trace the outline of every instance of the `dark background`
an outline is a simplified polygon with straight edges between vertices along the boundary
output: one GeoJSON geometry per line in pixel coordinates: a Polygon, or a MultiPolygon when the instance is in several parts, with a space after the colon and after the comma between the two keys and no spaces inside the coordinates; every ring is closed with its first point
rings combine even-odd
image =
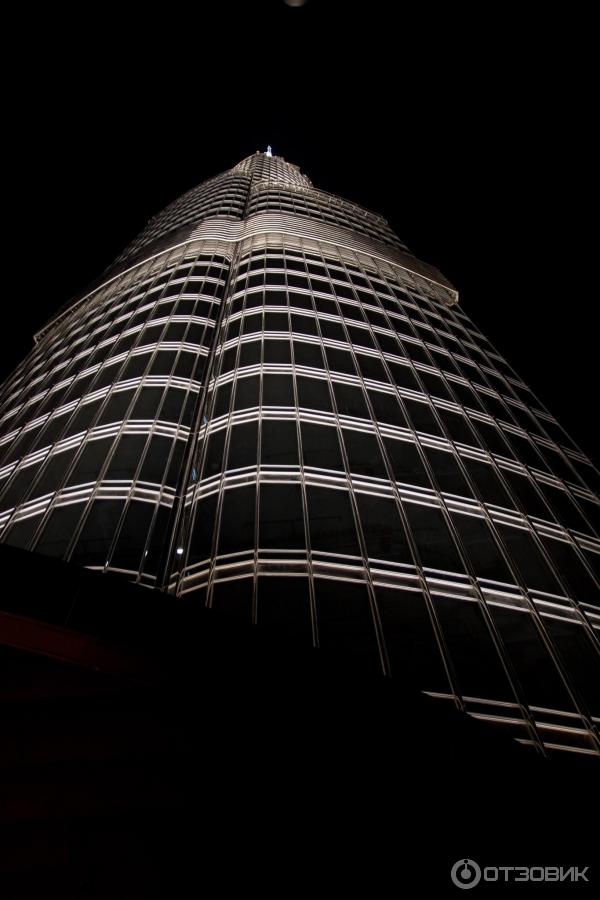
{"type": "MultiPolygon", "coordinates": [[[[8,374],[31,347],[31,335],[63,304],[102,272],[154,214],[183,192],[267,145],[305,171],[316,186],[381,212],[416,255],[440,268],[459,290],[463,307],[582,447],[598,462],[595,428],[597,347],[592,185],[597,151],[592,139],[591,24],[573,8],[526,14],[519,5],[489,3],[463,14],[455,3],[448,6],[309,1],[300,9],[287,8],[281,0],[158,8],[142,5],[130,20],[108,4],[65,15],[56,9],[26,13],[18,26],[5,32],[5,51],[16,51],[6,73],[3,113],[5,260],[1,378],[8,374]]],[[[420,857],[444,891],[451,862],[462,852],[496,865],[594,865],[588,847],[594,836],[587,769],[563,775],[542,773],[533,804],[522,772],[498,778],[502,767],[482,756],[473,789],[454,761],[429,760],[418,769],[387,760],[380,766],[374,750],[373,771],[381,769],[375,794],[385,809],[391,782],[398,796],[420,798],[406,810],[394,799],[393,846],[383,848],[401,891],[406,864],[420,857]],[[450,794],[438,793],[442,780],[450,794]]],[[[310,752],[324,753],[323,771],[346,773],[327,749],[314,726],[310,752]]],[[[322,797],[310,812],[325,832],[329,823],[322,797]]],[[[351,777],[338,790],[349,808],[357,803],[351,777]]],[[[355,724],[366,742],[371,726],[365,716],[355,724]]],[[[338,864],[349,878],[347,855],[338,864]]]]}
{"type": "Polygon", "coordinates": [[[596,333],[590,220],[593,142],[586,20],[561,13],[528,18],[516,6],[493,4],[464,16],[453,7],[445,12],[425,3],[416,9],[395,4],[308,1],[303,8],[290,8],[281,0],[265,0],[183,12],[173,5],[162,21],[141,10],[137,21],[123,22],[109,6],[96,19],[61,21],[59,13],[36,19],[8,94],[4,218],[10,229],[11,274],[5,285],[5,327],[11,324],[0,367],[4,377],[31,346],[30,336],[52,312],[97,276],[158,211],[178,195],[270,143],[276,153],[301,166],[316,186],[380,211],[415,254],[439,267],[459,290],[464,308],[583,448],[597,461],[594,416],[596,333]]]}

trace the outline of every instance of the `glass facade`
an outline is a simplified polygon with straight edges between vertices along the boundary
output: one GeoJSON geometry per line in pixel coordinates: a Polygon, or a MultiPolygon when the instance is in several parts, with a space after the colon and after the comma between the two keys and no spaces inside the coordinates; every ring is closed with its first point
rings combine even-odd
{"type": "Polygon", "coordinates": [[[154,219],[107,273],[101,285],[63,311],[38,334],[35,348],[3,387],[0,421],[0,540],[165,589],[324,648],[351,652],[365,672],[389,674],[511,731],[518,740],[544,751],[565,750],[599,755],[600,693],[600,509],[597,471],[457,304],[457,293],[438,271],[413,257],[381,217],[316,189],[298,168],[259,152],[183,196],[154,219]]]}

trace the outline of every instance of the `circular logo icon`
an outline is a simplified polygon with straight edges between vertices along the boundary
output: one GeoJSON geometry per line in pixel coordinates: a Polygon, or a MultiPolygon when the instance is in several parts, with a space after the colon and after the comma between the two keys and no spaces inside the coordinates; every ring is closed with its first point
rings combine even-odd
{"type": "Polygon", "coordinates": [[[469,889],[477,885],[481,878],[481,870],[478,864],[470,859],[460,859],[454,865],[451,870],[451,880],[456,886],[462,889],[469,889]]]}

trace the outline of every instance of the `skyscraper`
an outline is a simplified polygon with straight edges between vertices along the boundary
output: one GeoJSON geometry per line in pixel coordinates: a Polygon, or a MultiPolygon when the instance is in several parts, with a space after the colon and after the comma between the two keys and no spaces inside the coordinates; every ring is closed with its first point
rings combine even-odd
{"type": "Polygon", "coordinates": [[[352,653],[355,667],[409,681],[424,692],[498,725],[537,749],[600,754],[600,601],[598,593],[600,538],[599,473],[462,311],[456,291],[436,269],[415,258],[380,216],[313,187],[307,176],[268,149],[188,192],[156,216],[90,290],[63,308],[36,336],[36,346],[3,387],[0,414],[0,541],[125,577],[271,628],[329,652],[352,653]]]}

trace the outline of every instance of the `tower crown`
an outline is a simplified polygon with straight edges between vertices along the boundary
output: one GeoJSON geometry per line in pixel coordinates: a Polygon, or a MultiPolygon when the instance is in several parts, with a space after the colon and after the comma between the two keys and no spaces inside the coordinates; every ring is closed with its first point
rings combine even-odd
{"type": "Polygon", "coordinates": [[[309,178],[301,173],[299,166],[288,162],[282,157],[275,155],[271,152],[256,152],[242,160],[231,169],[231,173],[243,173],[251,176],[254,181],[275,181],[292,186],[312,188],[312,183],[309,178]]]}

